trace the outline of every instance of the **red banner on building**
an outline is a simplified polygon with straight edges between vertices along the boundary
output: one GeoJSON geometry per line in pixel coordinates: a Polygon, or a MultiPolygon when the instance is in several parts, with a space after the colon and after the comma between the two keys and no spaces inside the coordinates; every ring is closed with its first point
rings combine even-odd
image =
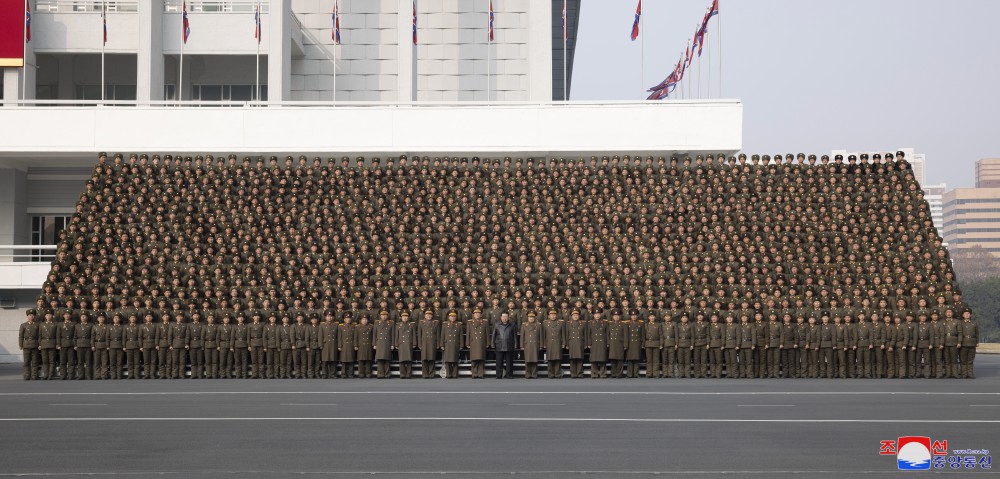
{"type": "Polygon", "coordinates": [[[23,67],[25,15],[25,7],[23,1],[17,0],[0,0],[0,67],[23,67]]]}

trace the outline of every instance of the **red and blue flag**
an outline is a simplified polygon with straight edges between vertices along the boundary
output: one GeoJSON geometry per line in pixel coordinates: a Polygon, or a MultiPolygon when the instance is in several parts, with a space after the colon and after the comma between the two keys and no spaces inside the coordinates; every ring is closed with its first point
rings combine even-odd
{"type": "Polygon", "coordinates": [[[637,39],[640,33],[640,28],[641,6],[641,0],[639,0],[636,10],[634,20],[632,27],[631,36],[631,40],[634,41],[637,39]]]}

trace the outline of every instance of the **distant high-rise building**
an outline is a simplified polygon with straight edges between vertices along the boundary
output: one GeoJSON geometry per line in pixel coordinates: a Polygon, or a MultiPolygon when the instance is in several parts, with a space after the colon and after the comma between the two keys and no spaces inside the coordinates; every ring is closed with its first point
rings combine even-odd
{"type": "Polygon", "coordinates": [[[943,215],[943,197],[946,191],[946,184],[943,183],[938,185],[922,185],[925,199],[928,203],[935,228],[937,229],[939,235],[943,237],[944,226],[943,215]]]}
{"type": "Polygon", "coordinates": [[[976,161],[976,188],[1000,188],[1000,158],[989,158],[976,161]]]}
{"type": "Polygon", "coordinates": [[[946,192],[943,196],[943,238],[952,250],[980,246],[1000,258],[1000,188],[960,188],[946,192]]]}

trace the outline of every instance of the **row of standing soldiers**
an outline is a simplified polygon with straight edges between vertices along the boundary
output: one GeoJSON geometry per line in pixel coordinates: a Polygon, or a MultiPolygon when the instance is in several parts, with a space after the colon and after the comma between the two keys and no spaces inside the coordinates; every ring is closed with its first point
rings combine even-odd
{"type": "MultiPolygon", "coordinates": [[[[94,325],[85,313],[76,322],[68,311],[60,324],[47,312],[42,323],[35,321],[36,311],[30,309],[19,331],[19,346],[24,354],[24,379],[186,378],[189,365],[191,378],[324,378],[373,376],[372,362],[377,363],[377,378],[388,378],[395,362],[401,378],[411,378],[413,361],[420,361],[421,377],[434,377],[439,356],[444,364],[443,376],[455,378],[463,355],[470,361],[472,378],[484,378],[488,350],[497,347],[492,334],[494,327],[477,308],[467,322],[458,321],[453,311],[444,322],[435,319],[434,310],[425,310],[423,319],[411,322],[409,311],[402,311],[397,322],[383,309],[372,324],[364,314],[356,325],[348,313],[339,323],[330,311],[322,318],[297,314],[293,324],[288,316],[253,317],[249,324],[239,315],[234,325],[226,315],[219,324],[211,314],[203,325],[200,315],[164,314],[157,323],[149,313],[140,319],[133,313],[123,325],[121,314],[115,314],[110,325],[101,314],[94,325]]],[[[639,377],[643,363],[646,377],[839,378],[972,378],[979,330],[966,309],[959,321],[949,308],[942,321],[935,311],[929,315],[883,316],[883,321],[869,321],[861,315],[857,324],[848,316],[821,314],[821,318],[772,314],[766,322],[758,312],[754,317],[711,314],[662,319],[651,313],[644,321],[634,309],[627,320],[616,310],[610,319],[581,320],[579,311],[572,311],[569,320],[557,319],[556,310],[550,310],[548,319],[540,322],[533,311],[517,328],[515,348],[523,357],[526,378],[535,378],[544,356],[549,379],[563,376],[563,357],[569,358],[571,378],[583,377],[585,360],[590,363],[590,377],[639,377]]]]}

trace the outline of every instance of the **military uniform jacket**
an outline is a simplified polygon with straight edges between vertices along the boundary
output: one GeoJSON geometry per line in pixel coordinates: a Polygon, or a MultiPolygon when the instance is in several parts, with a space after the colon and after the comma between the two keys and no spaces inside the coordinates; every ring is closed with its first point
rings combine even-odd
{"type": "Polygon", "coordinates": [[[369,361],[374,359],[374,340],[375,328],[373,324],[356,324],[354,330],[354,341],[357,348],[357,355],[356,359],[359,361],[369,361]]]}
{"type": "MultiPolygon", "coordinates": [[[[233,325],[229,324],[218,324],[217,340],[219,349],[228,350],[232,348],[233,325]]],[[[275,338],[275,349],[277,349],[277,338],[275,338]]]]}
{"type": "Polygon", "coordinates": [[[249,346],[257,348],[264,347],[264,336],[265,324],[259,322],[255,323],[251,323],[247,326],[249,346]]]}
{"type": "Polygon", "coordinates": [[[338,336],[339,328],[337,323],[331,321],[329,322],[324,322],[319,325],[320,347],[322,351],[321,360],[327,362],[333,362],[337,361],[338,336]]]}
{"type": "MultiPolygon", "coordinates": [[[[539,352],[542,342],[541,340],[542,330],[540,323],[536,322],[528,322],[524,322],[519,330],[520,334],[520,344],[524,351],[524,358],[525,362],[539,362],[539,352]]],[[[591,361],[595,360],[592,354],[591,361]]]]}
{"type": "Polygon", "coordinates": [[[637,321],[633,322],[627,322],[628,327],[627,338],[628,349],[626,351],[626,360],[640,360],[642,355],[643,346],[645,341],[645,323],[637,321]]]}
{"type": "Polygon", "coordinates": [[[696,347],[703,347],[709,345],[709,324],[704,321],[696,321],[693,326],[693,345],[696,347]]]}
{"type": "Polygon", "coordinates": [[[821,329],[819,325],[814,324],[810,324],[807,329],[806,336],[806,344],[809,349],[819,349],[821,342],[821,329]]]}
{"type": "Polygon", "coordinates": [[[307,347],[308,331],[308,326],[304,324],[300,324],[296,323],[293,327],[293,346],[297,349],[304,349],[307,347]]]}
{"type": "Polygon", "coordinates": [[[278,349],[280,344],[279,332],[280,326],[276,324],[272,324],[268,323],[264,328],[263,336],[264,338],[264,347],[270,349],[278,349]]]}
{"type": "Polygon", "coordinates": [[[855,330],[856,335],[856,339],[855,343],[859,349],[866,349],[873,344],[872,337],[872,326],[867,322],[863,322],[858,324],[855,330]]]}
{"type": "Polygon", "coordinates": [[[607,361],[608,357],[608,323],[603,319],[595,319],[588,321],[587,334],[587,343],[590,349],[590,362],[600,362],[607,361]]]}
{"type": "Polygon", "coordinates": [[[884,325],[882,331],[882,335],[883,343],[886,348],[896,348],[897,328],[893,325],[884,325]]]}
{"type": "Polygon", "coordinates": [[[462,345],[463,333],[463,324],[457,321],[444,322],[440,340],[440,344],[443,349],[443,360],[446,362],[458,362],[460,350],[462,345]]]}
{"type": "Polygon", "coordinates": [[[767,346],[771,348],[777,348],[782,346],[783,333],[783,325],[775,321],[769,321],[767,324],[767,346]]]}
{"type": "Polygon", "coordinates": [[[645,323],[645,335],[643,347],[648,348],[660,348],[662,345],[662,331],[660,323],[647,323],[645,323]]]}
{"type": "Polygon", "coordinates": [[[905,323],[900,323],[894,327],[895,331],[895,342],[894,347],[899,348],[908,347],[912,344],[910,330],[905,323]]]}
{"type": "Polygon", "coordinates": [[[693,346],[693,337],[694,329],[691,323],[680,322],[676,327],[677,335],[677,348],[689,348],[693,346]]]}
{"type": "Polygon", "coordinates": [[[886,338],[886,333],[884,324],[879,322],[873,322],[871,326],[872,330],[872,346],[878,347],[887,346],[885,336],[886,338]]]}
{"type": "Polygon", "coordinates": [[[203,340],[203,331],[204,325],[199,322],[197,323],[190,323],[188,326],[188,344],[191,349],[200,349],[204,347],[203,340]]]}
{"type": "Polygon", "coordinates": [[[238,323],[232,326],[232,331],[231,336],[233,348],[240,349],[246,349],[248,346],[248,335],[249,329],[247,325],[238,323]]]}
{"type": "Polygon", "coordinates": [[[485,360],[487,346],[491,340],[488,322],[484,319],[475,320],[470,318],[466,324],[466,346],[469,350],[469,356],[470,360],[485,360]]]}
{"type": "Polygon", "coordinates": [[[819,325],[820,331],[820,341],[819,348],[832,348],[834,345],[835,336],[833,324],[828,323],[819,325]]]}
{"type": "Polygon", "coordinates": [[[724,331],[723,346],[726,348],[730,348],[734,349],[740,347],[741,341],[741,335],[742,331],[739,324],[734,323],[726,323],[723,327],[724,331]]]}
{"type": "Polygon", "coordinates": [[[57,330],[57,343],[60,347],[67,348],[72,348],[75,344],[75,324],[71,321],[63,321],[59,326],[57,330]]]}
{"type": "Polygon", "coordinates": [[[124,327],[120,325],[111,324],[113,325],[108,326],[108,347],[112,349],[123,349],[124,343],[124,327]]]}
{"type": "Polygon", "coordinates": [[[187,328],[185,323],[171,323],[168,336],[170,345],[170,347],[177,349],[186,347],[186,336],[187,328]]]}
{"type": "Polygon", "coordinates": [[[563,320],[548,320],[542,323],[543,339],[543,343],[546,350],[549,355],[556,355],[560,353],[565,343],[565,332],[563,320]]]}
{"type": "Polygon", "coordinates": [[[797,344],[800,349],[804,349],[806,345],[807,341],[808,328],[809,324],[807,323],[796,323],[796,328],[797,344]]]}
{"type": "Polygon", "coordinates": [[[357,352],[355,348],[356,342],[355,327],[357,327],[353,324],[341,324],[339,328],[338,338],[340,351],[340,361],[345,362],[355,362],[357,357],[357,352]]]}
{"type": "Polygon", "coordinates": [[[21,349],[37,349],[39,345],[39,324],[36,322],[28,322],[26,321],[20,325],[18,337],[18,344],[21,349]]]}
{"type": "Polygon", "coordinates": [[[124,347],[127,349],[139,349],[141,346],[141,337],[140,326],[138,325],[129,324],[124,327],[124,347]]]}
{"type": "Polygon", "coordinates": [[[93,330],[94,325],[88,322],[89,323],[81,323],[76,326],[75,331],[75,347],[80,348],[92,348],[93,330]]]}
{"type": "Polygon", "coordinates": [[[847,328],[842,324],[834,324],[833,329],[834,338],[833,343],[834,348],[843,350],[847,345],[847,334],[848,336],[847,328]]]}
{"type": "Polygon", "coordinates": [[[753,323],[746,322],[748,323],[741,323],[738,325],[739,329],[739,337],[740,339],[738,347],[742,349],[751,349],[755,346],[756,334],[756,325],[753,323]]]}
{"type": "Polygon", "coordinates": [[[709,347],[715,348],[723,346],[723,326],[718,323],[712,323],[709,327],[709,347]]]}
{"type": "Polygon", "coordinates": [[[307,333],[307,347],[313,350],[318,350],[321,346],[321,338],[320,327],[318,324],[314,326],[311,324],[306,327],[307,333]]]}
{"type": "Polygon", "coordinates": [[[56,346],[56,342],[58,331],[57,325],[53,322],[44,322],[39,325],[39,333],[38,346],[42,349],[54,349],[56,346]]]}
{"type": "Polygon", "coordinates": [[[672,321],[667,320],[659,324],[661,345],[662,348],[674,348],[677,344],[677,324],[672,321]]]}
{"type": "Polygon", "coordinates": [[[219,325],[212,323],[204,325],[203,330],[203,340],[205,349],[216,349],[220,346],[218,345],[219,329],[219,325]]]}
{"type": "Polygon", "coordinates": [[[156,346],[162,348],[169,348],[171,345],[170,341],[170,337],[171,323],[166,323],[162,322],[156,325],[156,336],[157,342],[156,346]]]}
{"type": "Polygon", "coordinates": [[[375,321],[375,359],[380,360],[391,360],[395,333],[395,325],[393,320],[389,319],[384,320],[380,319],[375,321]]]}
{"type": "Polygon", "coordinates": [[[608,358],[611,360],[621,360],[625,359],[625,347],[628,340],[628,325],[620,321],[612,321],[608,323],[608,358]]]}
{"type": "Polygon", "coordinates": [[[933,327],[928,323],[919,323],[916,328],[916,346],[919,348],[926,349],[932,346],[934,340],[933,327]]]}
{"type": "Polygon", "coordinates": [[[105,324],[95,324],[92,331],[93,336],[92,347],[96,349],[107,349],[109,337],[108,332],[108,326],[105,324]]]}
{"type": "Polygon", "coordinates": [[[401,321],[396,324],[393,344],[398,349],[398,361],[413,361],[413,350],[417,342],[417,325],[409,321],[401,321]]]}
{"type": "Polygon", "coordinates": [[[569,321],[565,323],[565,330],[566,344],[570,359],[583,359],[587,343],[587,322],[579,319],[569,321]]]}
{"type": "Polygon", "coordinates": [[[958,345],[959,343],[962,332],[962,324],[954,319],[944,320],[942,328],[944,333],[943,345],[947,347],[953,347],[958,345]]]}
{"type": "Polygon", "coordinates": [[[423,353],[422,359],[429,360],[433,359],[433,351],[440,347],[440,323],[436,320],[421,320],[418,324],[418,342],[417,346],[423,353]]]}
{"type": "Polygon", "coordinates": [[[294,331],[291,325],[284,325],[279,326],[278,332],[279,350],[291,350],[294,343],[294,331]]]}
{"type": "Polygon", "coordinates": [[[780,327],[781,341],[781,347],[788,349],[794,348],[798,343],[797,332],[797,328],[795,324],[788,324],[782,323],[780,327]]]}
{"type": "Polygon", "coordinates": [[[974,322],[970,320],[963,320],[961,323],[961,345],[963,348],[968,347],[974,347],[978,346],[978,325],[974,322]]]}
{"type": "Polygon", "coordinates": [[[944,345],[944,324],[940,321],[932,321],[928,324],[930,324],[932,331],[932,341],[931,345],[936,348],[944,345]]]}
{"type": "MultiPolygon", "coordinates": [[[[158,327],[154,324],[144,324],[139,329],[140,340],[142,348],[156,348],[158,341],[158,335],[157,337],[158,327]]],[[[78,325],[77,329],[79,329],[78,325]]]]}

